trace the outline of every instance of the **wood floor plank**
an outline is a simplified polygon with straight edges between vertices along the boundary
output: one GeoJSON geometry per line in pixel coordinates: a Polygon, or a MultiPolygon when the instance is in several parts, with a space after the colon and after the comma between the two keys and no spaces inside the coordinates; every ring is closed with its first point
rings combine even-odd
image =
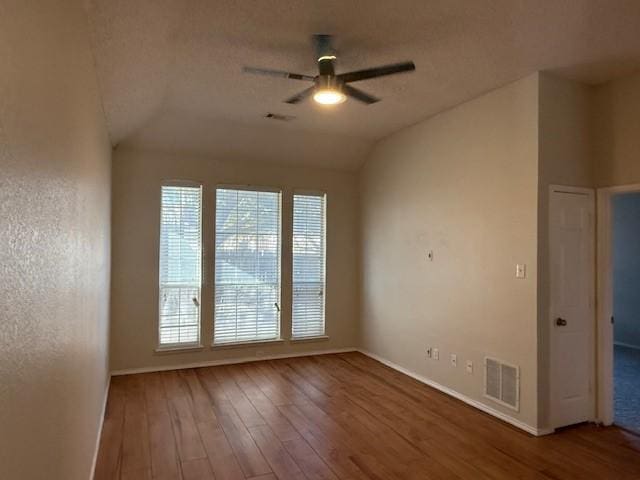
{"type": "Polygon", "coordinates": [[[245,475],[249,477],[263,475],[272,472],[266,460],[239,416],[234,412],[229,412],[218,417],[222,426],[224,432],[245,475]]]}
{"type": "Polygon", "coordinates": [[[281,380],[281,382],[292,386],[292,391],[301,392],[293,403],[297,405],[302,404],[306,404],[310,400],[317,402],[327,401],[328,397],[305,378],[300,376],[296,371],[290,368],[286,363],[272,361],[268,363],[268,367],[271,371],[271,374],[281,380]]]}
{"type": "Polygon", "coordinates": [[[272,473],[270,467],[252,438],[245,424],[241,418],[231,398],[242,403],[244,411],[251,423],[265,424],[264,420],[255,418],[260,415],[253,408],[248,400],[232,379],[219,367],[201,369],[197,373],[213,404],[217,419],[228,441],[243,472],[247,477],[256,476],[272,473]],[[248,410],[247,405],[251,407],[253,411],[248,410]]]}
{"type": "Polygon", "coordinates": [[[183,462],[207,457],[206,456],[199,433],[193,418],[182,416],[173,416],[172,420],[173,427],[179,458],[183,462]]]}
{"type": "Polygon", "coordinates": [[[144,415],[146,412],[146,407],[144,390],[143,375],[124,375],[125,401],[125,416],[135,416],[144,415]]]}
{"type": "Polygon", "coordinates": [[[185,388],[185,386],[177,371],[161,372],[162,383],[166,394],[169,411],[173,416],[189,418],[193,418],[189,396],[185,388]]]}
{"type": "Polygon", "coordinates": [[[270,427],[280,441],[293,440],[298,440],[300,436],[296,430],[272,402],[245,373],[244,369],[230,367],[229,371],[236,383],[241,389],[261,417],[270,427]]]}
{"type": "Polygon", "coordinates": [[[105,419],[118,418],[124,418],[125,394],[125,376],[112,377],[110,383],[109,390],[105,412],[105,419]]]}
{"type": "Polygon", "coordinates": [[[184,383],[177,372],[173,372],[163,372],[163,383],[167,397],[168,405],[179,458],[183,462],[207,457],[193,416],[191,405],[191,400],[184,383]]]}
{"type": "Polygon", "coordinates": [[[95,480],[252,480],[508,480],[591,480],[640,480],[640,438],[614,427],[576,426],[538,439],[359,353],[339,354],[256,362],[248,364],[116,377],[112,378],[96,467],[95,480]]]}
{"type": "Polygon", "coordinates": [[[280,479],[285,480],[305,480],[306,478],[303,472],[268,426],[264,426],[250,427],[249,430],[251,435],[265,457],[275,475],[280,479]]]}
{"type": "Polygon", "coordinates": [[[208,395],[211,402],[214,407],[214,411],[216,414],[221,410],[221,406],[229,403],[229,399],[219,384],[215,374],[216,367],[205,367],[203,368],[199,368],[194,370],[201,384],[208,395]]]}
{"type": "Polygon", "coordinates": [[[186,369],[179,372],[179,376],[183,381],[186,387],[185,389],[188,393],[195,422],[218,422],[212,405],[212,401],[202,385],[196,373],[190,369],[186,369]]]}
{"type": "MultiPolygon", "coordinates": [[[[358,464],[359,470],[363,472],[366,476],[371,476],[373,471],[384,472],[384,476],[388,478],[398,477],[402,478],[403,472],[393,472],[378,463],[377,456],[387,456],[388,454],[384,449],[380,450],[375,446],[375,442],[368,442],[367,438],[371,437],[370,433],[361,434],[359,439],[343,431],[340,427],[330,423],[325,423],[323,426],[325,431],[329,431],[333,434],[332,439],[341,438],[342,445],[339,447],[342,451],[347,444],[350,448],[357,444],[357,455],[350,456],[352,461],[358,464]]],[[[300,407],[311,420],[312,426],[326,421],[317,415],[322,413],[315,408],[319,405],[325,408],[329,407],[333,401],[330,396],[320,391],[323,386],[317,384],[311,387],[302,384],[301,388],[309,392],[315,392],[311,395],[315,400],[316,407],[310,404],[305,405],[301,404],[300,407]]],[[[294,371],[287,374],[288,378],[293,382],[299,383],[306,383],[309,377],[294,371]]],[[[280,370],[284,367],[280,364],[288,362],[279,362],[274,366],[280,370]]],[[[401,463],[394,460],[391,464],[395,466],[401,463]]],[[[351,432],[354,423],[349,423],[351,432]]],[[[337,391],[337,396],[341,395],[341,391],[337,391]]],[[[287,365],[288,369],[292,365],[287,365]]],[[[326,383],[330,385],[331,381],[326,383]]],[[[337,412],[341,412],[340,408],[337,412]]]]}
{"type": "Polygon", "coordinates": [[[266,424],[264,420],[235,381],[228,368],[229,367],[220,367],[215,369],[214,373],[221,389],[224,391],[227,397],[231,402],[234,408],[242,420],[246,427],[261,426],[266,424]]]}
{"type": "Polygon", "coordinates": [[[173,428],[170,414],[168,412],[149,414],[148,418],[150,442],[150,447],[151,467],[154,478],[161,478],[164,480],[180,480],[180,465],[175,437],[173,432],[173,428]]]}
{"type": "Polygon", "coordinates": [[[335,437],[329,436],[323,432],[321,428],[305,417],[300,410],[298,405],[285,405],[277,407],[291,422],[318,455],[341,479],[348,478],[362,480],[370,478],[352,461],[352,455],[356,453],[352,446],[344,443],[341,439],[335,437]]]}
{"type": "Polygon", "coordinates": [[[301,370],[301,375],[310,378],[324,378],[326,393],[336,391],[337,395],[332,396],[330,400],[324,403],[324,411],[331,416],[336,416],[341,422],[350,424],[350,432],[364,437],[385,438],[384,444],[385,448],[384,455],[390,455],[405,463],[419,460],[423,454],[409,441],[366,409],[362,408],[358,403],[354,401],[348,391],[353,390],[351,379],[347,380],[345,388],[338,389],[337,382],[329,376],[320,368],[315,368],[312,363],[301,362],[300,366],[308,368],[301,370]]]}
{"type": "Polygon", "coordinates": [[[109,480],[118,478],[120,473],[121,463],[123,432],[123,424],[124,418],[115,418],[111,417],[104,420],[101,436],[99,451],[95,471],[94,480],[109,480]]]}
{"type": "Polygon", "coordinates": [[[123,471],[121,475],[120,480],[152,480],[152,476],[150,468],[138,468],[131,470],[127,471],[123,471]]]}
{"type": "Polygon", "coordinates": [[[197,426],[206,452],[216,480],[242,480],[245,478],[241,468],[223,430],[217,422],[206,422],[197,424],[197,426]]]}
{"type": "Polygon", "coordinates": [[[276,406],[292,403],[291,397],[284,392],[280,386],[271,381],[261,370],[259,364],[253,363],[239,365],[245,374],[252,380],[269,400],[276,406]]]}
{"type": "Polygon", "coordinates": [[[182,462],[182,474],[184,480],[215,480],[214,474],[211,470],[208,459],[204,458],[202,459],[198,459],[185,462],[182,462]]]}
{"type": "Polygon", "coordinates": [[[164,389],[162,382],[162,378],[160,374],[156,372],[142,374],[145,402],[146,412],[150,415],[168,413],[168,406],[164,389]]]}
{"type": "Polygon", "coordinates": [[[338,478],[328,465],[322,460],[305,439],[300,436],[299,438],[282,441],[284,447],[294,460],[298,464],[309,480],[336,480],[338,478]]]}
{"type": "MultiPolygon", "coordinates": [[[[248,374],[246,365],[228,368],[234,379],[269,426],[271,431],[297,464],[301,466],[307,478],[311,480],[338,480],[331,470],[314,451],[267,395],[262,391],[248,374]]],[[[289,403],[282,401],[282,397],[274,395],[275,401],[282,406],[289,403]]]]}
{"type": "Polygon", "coordinates": [[[301,412],[330,436],[339,438],[344,445],[351,445],[357,452],[350,457],[352,461],[364,472],[371,477],[374,471],[376,476],[381,475],[381,478],[402,480],[399,474],[395,471],[399,461],[387,452],[381,439],[372,437],[368,434],[352,430],[352,425],[347,429],[320,409],[317,405],[310,403],[299,407],[301,412]]]}
{"type": "Polygon", "coordinates": [[[293,404],[304,403],[308,401],[308,398],[306,394],[298,389],[295,385],[274,371],[270,362],[260,362],[253,365],[265,376],[265,377],[286,399],[286,404],[293,404]]]}
{"type": "MultiPolygon", "coordinates": [[[[360,463],[361,469],[375,470],[388,478],[403,478],[399,466],[407,462],[419,459],[422,455],[407,442],[396,449],[403,454],[399,456],[393,453],[394,447],[389,448],[391,444],[385,437],[381,437],[379,432],[372,432],[353,415],[354,413],[362,417],[369,415],[360,411],[358,407],[345,400],[344,392],[346,386],[338,385],[336,381],[318,370],[313,372],[298,369],[297,366],[284,361],[288,368],[296,372],[296,382],[308,382],[325,395],[311,404],[299,406],[303,413],[317,423],[322,424],[324,428],[343,438],[346,443],[359,446],[360,455],[356,457],[360,463]],[[340,423],[349,425],[348,432],[341,427],[340,423]]],[[[305,362],[294,362],[301,365],[305,362]]]]}
{"type": "Polygon", "coordinates": [[[123,436],[122,449],[122,472],[126,472],[151,468],[149,445],[149,440],[147,418],[146,414],[139,414],[135,415],[127,413],[125,415],[123,436]]]}

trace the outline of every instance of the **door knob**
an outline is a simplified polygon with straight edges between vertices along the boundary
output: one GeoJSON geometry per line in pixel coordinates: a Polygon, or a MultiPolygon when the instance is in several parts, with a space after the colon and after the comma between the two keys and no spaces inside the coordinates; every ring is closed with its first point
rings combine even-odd
{"type": "Polygon", "coordinates": [[[565,326],[567,325],[567,321],[564,319],[559,317],[559,318],[556,319],[556,325],[559,326],[565,326]]]}

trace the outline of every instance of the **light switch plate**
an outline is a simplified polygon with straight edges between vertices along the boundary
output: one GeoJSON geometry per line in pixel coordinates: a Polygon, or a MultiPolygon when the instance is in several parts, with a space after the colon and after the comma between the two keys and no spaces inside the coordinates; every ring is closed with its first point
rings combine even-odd
{"type": "Polygon", "coordinates": [[[467,373],[472,374],[473,372],[473,362],[470,360],[469,359],[466,363],[466,369],[467,373]]]}
{"type": "Polygon", "coordinates": [[[433,351],[433,359],[435,360],[439,360],[439,350],[436,348],[434,348],[433,351]]]}
{"type": "Polygon", "coordinates": [[[516,278],[522,279],[526,278],[526,264],[516,264],[516,278]]]}

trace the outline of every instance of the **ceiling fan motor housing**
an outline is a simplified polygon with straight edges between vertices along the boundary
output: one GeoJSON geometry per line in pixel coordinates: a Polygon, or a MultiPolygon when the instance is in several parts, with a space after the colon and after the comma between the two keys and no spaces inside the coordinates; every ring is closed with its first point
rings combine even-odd
{"type": "Polygon", "coordinates": [[[334,75],[320,75],[316,77],[315,82],[316,88],[319,90],[326,90],[343,91],[343,82],[338,78],[334,75]]]}
{"type": "Polygon", "coordinates": [[[333,62],[336,58],[335,51],[332,46],[330,35],[314,35],[314,41],[316,49],[319,73],[320,75],[333,76],[335,73],[333,62]]]}
{"type": "Polygon", "coordinates": [[[332,39],[331,35],[323,34],[314,34],[314,40],[318,62],[322,59],[327,57],[331,57],[335,58],[336,53],[332,45],[332,39]]]}

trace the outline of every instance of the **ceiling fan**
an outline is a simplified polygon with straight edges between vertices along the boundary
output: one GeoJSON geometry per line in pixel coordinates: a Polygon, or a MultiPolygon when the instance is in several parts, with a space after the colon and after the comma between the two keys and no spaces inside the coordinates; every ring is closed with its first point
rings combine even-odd
{"type": "Polygon", "coordinates": [[[349,97],[353,98],[368,105],[378,102],[380,99],[351,86],[350,83],[399,73],[414,71],[416,66],[411,61],[387,65],[340,74],[335,73],[334,64],[336,57],[335,51],[332,46],[331,35],[319,34],[312,37],[317,56],[319,74],[314,76],[292,73],[283,71],[250,67],[244,67],[243,71],[247,73],[271,76],[313,82],[314,85],[285,100],[288,104],[296,104],[312,95],[317,104],[332,105],[342,103],[349,97]]]}

